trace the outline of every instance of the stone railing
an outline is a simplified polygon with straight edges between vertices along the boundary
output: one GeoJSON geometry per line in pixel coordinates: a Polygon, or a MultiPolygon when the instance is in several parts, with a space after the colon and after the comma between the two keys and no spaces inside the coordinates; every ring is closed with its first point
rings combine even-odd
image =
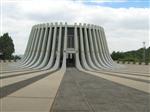
{"type": "Polygon", "coordinates": [[[114,61],[120,64],[129,64],[142,65],[150,65],[150,63],[140,62],[127,61],[114,61]]]}
{"type": "Polygon", "coordinates": [[[8,62],[6,63],[11,62],[17,62],[19,60],[0,60],[0,63],[5,63],[8,62]]]}

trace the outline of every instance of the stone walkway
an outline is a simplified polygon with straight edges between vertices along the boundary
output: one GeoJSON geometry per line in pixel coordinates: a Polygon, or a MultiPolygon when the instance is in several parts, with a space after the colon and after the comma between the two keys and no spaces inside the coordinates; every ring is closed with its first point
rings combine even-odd
{"type": "Polygon", "coordinates": [[[64,76],[60,86],[56,97],[50,112],[150,112],[149,102],[150,100],[150,94],[125,86],[106,80],[102,78],[78,71],[78,70],[72,68],[68,68],[66,73],[64,76]]]}
{"type": "Polygon", "coordinates": [[[49,112],[52,104],[54,100],[62,79],[64,72],[63,70],[58,70],[58,71],[45,74],[44,73],[42,74],[38,72],[33,74],[14,77],[9,77],[5,79],[1,79],[0,82],[1,82],[0,93],[0,112],[49,112]]]}

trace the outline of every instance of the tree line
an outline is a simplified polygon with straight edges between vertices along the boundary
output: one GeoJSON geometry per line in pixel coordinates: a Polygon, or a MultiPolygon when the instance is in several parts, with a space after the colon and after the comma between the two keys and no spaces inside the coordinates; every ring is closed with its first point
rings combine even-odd
{"type": "Polygon", "coordinates": [[[124,61],[140,62],[142,62],[149,63],[150,61],[150,47],[146,48],[141,48],[137,50],[130,51],[124,52],[117,52],[113,51],[111,55],[111,56],[113,60],[124,61]]]}

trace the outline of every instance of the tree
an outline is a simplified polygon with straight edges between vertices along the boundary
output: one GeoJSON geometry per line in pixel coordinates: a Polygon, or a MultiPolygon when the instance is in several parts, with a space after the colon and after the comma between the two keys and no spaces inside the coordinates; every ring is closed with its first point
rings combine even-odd
{"type": "Polygon", "coordinates": [[[11,37],[10,37],[8,33],[4,33],[3,36],[0,37],[0,51],[3,55],[4,59],[9,59],[13,56],[12,55],[15,51],[13,41],[11,37]]]}
{"type": "MultiPolygon", "coordinates": [[[[138,62],[142,62],[143,56],[143,48],[140,48],[140,49],[132,51],[122,52],[117,52],[113,51],[111,55],[112,59],[115,60],[129,61],[138,62]]],[[[145,58],[146,56],[145,60],[146,58],[145,63],[146,63],[150,62],[150,47],[146,49],[145,50],[145,58]]]]}
{"type": "Polygon", "coordinates": [[[111,56],[113,59],[114,60],[119,60],[124,58],[124,54],[121,52],[117,52],[113,51],[111,55],[111,56]]]}

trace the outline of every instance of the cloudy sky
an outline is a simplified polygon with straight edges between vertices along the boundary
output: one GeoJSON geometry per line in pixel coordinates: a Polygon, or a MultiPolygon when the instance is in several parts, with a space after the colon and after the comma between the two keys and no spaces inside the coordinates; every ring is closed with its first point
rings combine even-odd
{"type": "Polygon", "coordinates": [[[69,22],[67,23],[72,24],[75,22],[87,23],[99,25],[104,27],[107,39],[110,52],[115,51],[125,51],[134,50],[138,49],[142,47],[142,42],[145,41],[148,48],[150,42],[149,37],[149,18],[148,14],[150,14],[149,4],[148,0],[1,0],[1,25],[0,29],[1,31],[1,35],[6,32],[9,32],[15,44],[16,54],[23,54],[25,50],[29,36],[30,31],[32,26],[36,24],[42,23],[53,22],[69,22]]]}

